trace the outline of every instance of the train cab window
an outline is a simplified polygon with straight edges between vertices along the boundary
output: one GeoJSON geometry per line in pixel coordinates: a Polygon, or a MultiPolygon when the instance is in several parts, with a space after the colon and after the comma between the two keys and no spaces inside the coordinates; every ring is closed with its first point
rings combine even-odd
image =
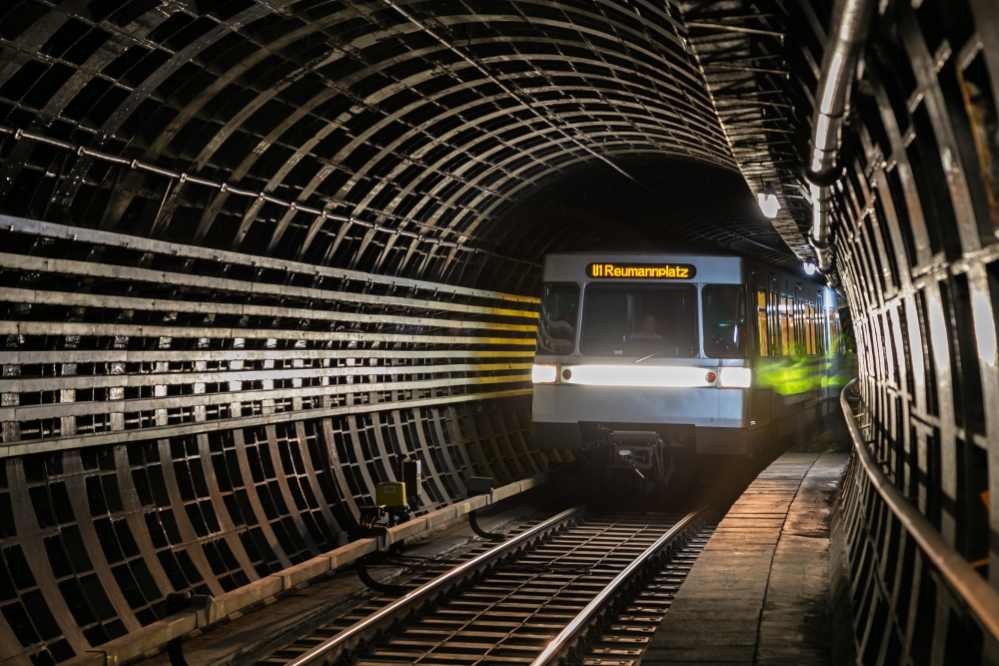
{"type": "Polygon", "coordinates": [[[537,354],[547,354],[558,355],[571,354],[575,350],[577,317],[579,304],[579,285],[571,283],[545,283],[543,288],[537,333],[537,354]]]}
{"type": "Polygon", "coordinates": [[[746,313],[744,289],[741,285],[724,284],[722,285],[706,285],[702,291],[702,297],[704,313],[704,351],[707,356],[713,358],[745,358],[746,346],[746,313]]]}
{"type": "Polygon", "coordinates": [[[631,358],[653,355],[657,358],[695,357],[698,352],[697,313],[697,290],[693,285],[648,285],[592,284],[587,287],[584,297],[583,319],[580,349],[583,354],[594,356],[619,356],[631,358]]]}

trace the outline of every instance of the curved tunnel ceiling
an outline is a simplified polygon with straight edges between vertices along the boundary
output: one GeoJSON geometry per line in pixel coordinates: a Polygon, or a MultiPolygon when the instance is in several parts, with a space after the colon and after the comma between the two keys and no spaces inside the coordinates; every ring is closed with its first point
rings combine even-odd
{"type": "MultiPolygon", "coordinates": [[[[640,234],[712,242],[786,263],[794,257],[770,224],[749,207],[750,193],[737,178],[706,207],[674,183],[692,160],[698,173],[734,171],[739,167],[687,40],[687,26],[675,7],[637,2],[443,1],[408,3],[390,2],[199,0],[187,2],[80,0],[50,6],[41,0],[21,0],[0,21],[4,52],[0,72],[0,124],[81,148],[75,152],[1,134],[0,201],[7,213],[217,248],[375,271],[413,274],[414,268],[391,256],[405,251],[396,230],[409,232],[408,248],[426,242],[475,247],[532,261],[589,233],[585,224],[520,224],[510,219],[517,203],[537,197],[553,182],[558,192],[571,192],[576,171],[588,171],[624,202],[616,223],[633,224],[628,206],[670,212],[660,220],[643,216],[640,234]]],[[[446,267],[428,279],[450,280],[446,267]]]]}

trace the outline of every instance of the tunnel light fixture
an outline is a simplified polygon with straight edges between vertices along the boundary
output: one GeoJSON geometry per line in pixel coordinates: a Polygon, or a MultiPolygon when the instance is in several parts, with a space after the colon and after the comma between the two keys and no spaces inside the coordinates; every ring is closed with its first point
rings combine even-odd
{"type": "Polygon", "coordinates": [[[557,373],[557,366],[548,364],[534,364],[532,368],[532,382],[536,384],[543,383],[553,383],[556,381],[557,373]]]}
{"type": "Polygon", "coordinates": [[[818,271],[817,267],[814,263],[810,262],[803,262],[803,267],[805,272],[808,276],[812,276],[818,271]]]}
{"type": "Polygon", "coordinates": [[[750,368],[740,367],[721,367],[719,375],[719,385],[724,388],[750,388],[752,381],[752,372],[750,368]]]}
{"type": "Polygon", "coordinates": [[[757,196],[759,205],[763,213],[768,219],[772,219],[776,218],[781,206],[775,194],[764,192],[760,192],[757,196]]]}
{"type": "Polygon", "coordinates": [[[562,384],[600,386],[668,388],[685,388],[708,387],[715,385],[715,373],[703,367],[691,366],[636,366],[632,363],[627,365],[574,365],[568,378],[563,374],[562,384]]]}

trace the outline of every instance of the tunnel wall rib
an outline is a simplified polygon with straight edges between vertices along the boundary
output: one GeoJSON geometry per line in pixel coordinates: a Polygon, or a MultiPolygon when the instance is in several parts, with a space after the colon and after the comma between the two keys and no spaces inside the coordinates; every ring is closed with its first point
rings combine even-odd
{"type": "MultiPolygon", "coordinates": [[[[866,443],[894,485],[920,509],[942,536],[996,587],[999,581],[999,382],[996,351],[996,309],[999,304],[999,136],[996,112],[999,95],[999,16],[993,2],[882,3],[859,81],[855,86],[844,154],[845,178],[840,181],[834,237],[837,269],[850,304],[858,353],[861,412],[867,413],[866,443]]],[[[864,664],[994,663],[996,641],[984,638],[980,623],[933,568],[872,487],[863,470],[855,464],[845,493],[852,594],[859,654],[864,664]]]]}

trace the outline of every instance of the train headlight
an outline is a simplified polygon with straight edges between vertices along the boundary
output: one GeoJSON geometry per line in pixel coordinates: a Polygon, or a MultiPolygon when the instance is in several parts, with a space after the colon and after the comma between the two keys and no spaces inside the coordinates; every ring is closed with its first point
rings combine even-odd
{"type": "Polygon", "coordinates": [[[740,367],[723,367],[719,369],[719,386],[726,388],[749,388],[751,385],[751,377],[752,373],[750,368],[740,367]]]}
{"type": "Polygon", "coordinates": [[[671,388],[691,388],[712,386],[715,379],[714,372],[698,366],[668,366],[652,365],[644,366],[631,363],[613,365],[591,364],[575,365],[570,368],[563,367],[561,384],[620,387],[671,388]]]}
{"type": "Polygon", "coordinates": [[[536,384],[539,383],[553,383],[556,381],[557,373],[557,366],[553,365],[543,364],[544,365],[535,364],[532,368],[532,382],[536,384]]]}

